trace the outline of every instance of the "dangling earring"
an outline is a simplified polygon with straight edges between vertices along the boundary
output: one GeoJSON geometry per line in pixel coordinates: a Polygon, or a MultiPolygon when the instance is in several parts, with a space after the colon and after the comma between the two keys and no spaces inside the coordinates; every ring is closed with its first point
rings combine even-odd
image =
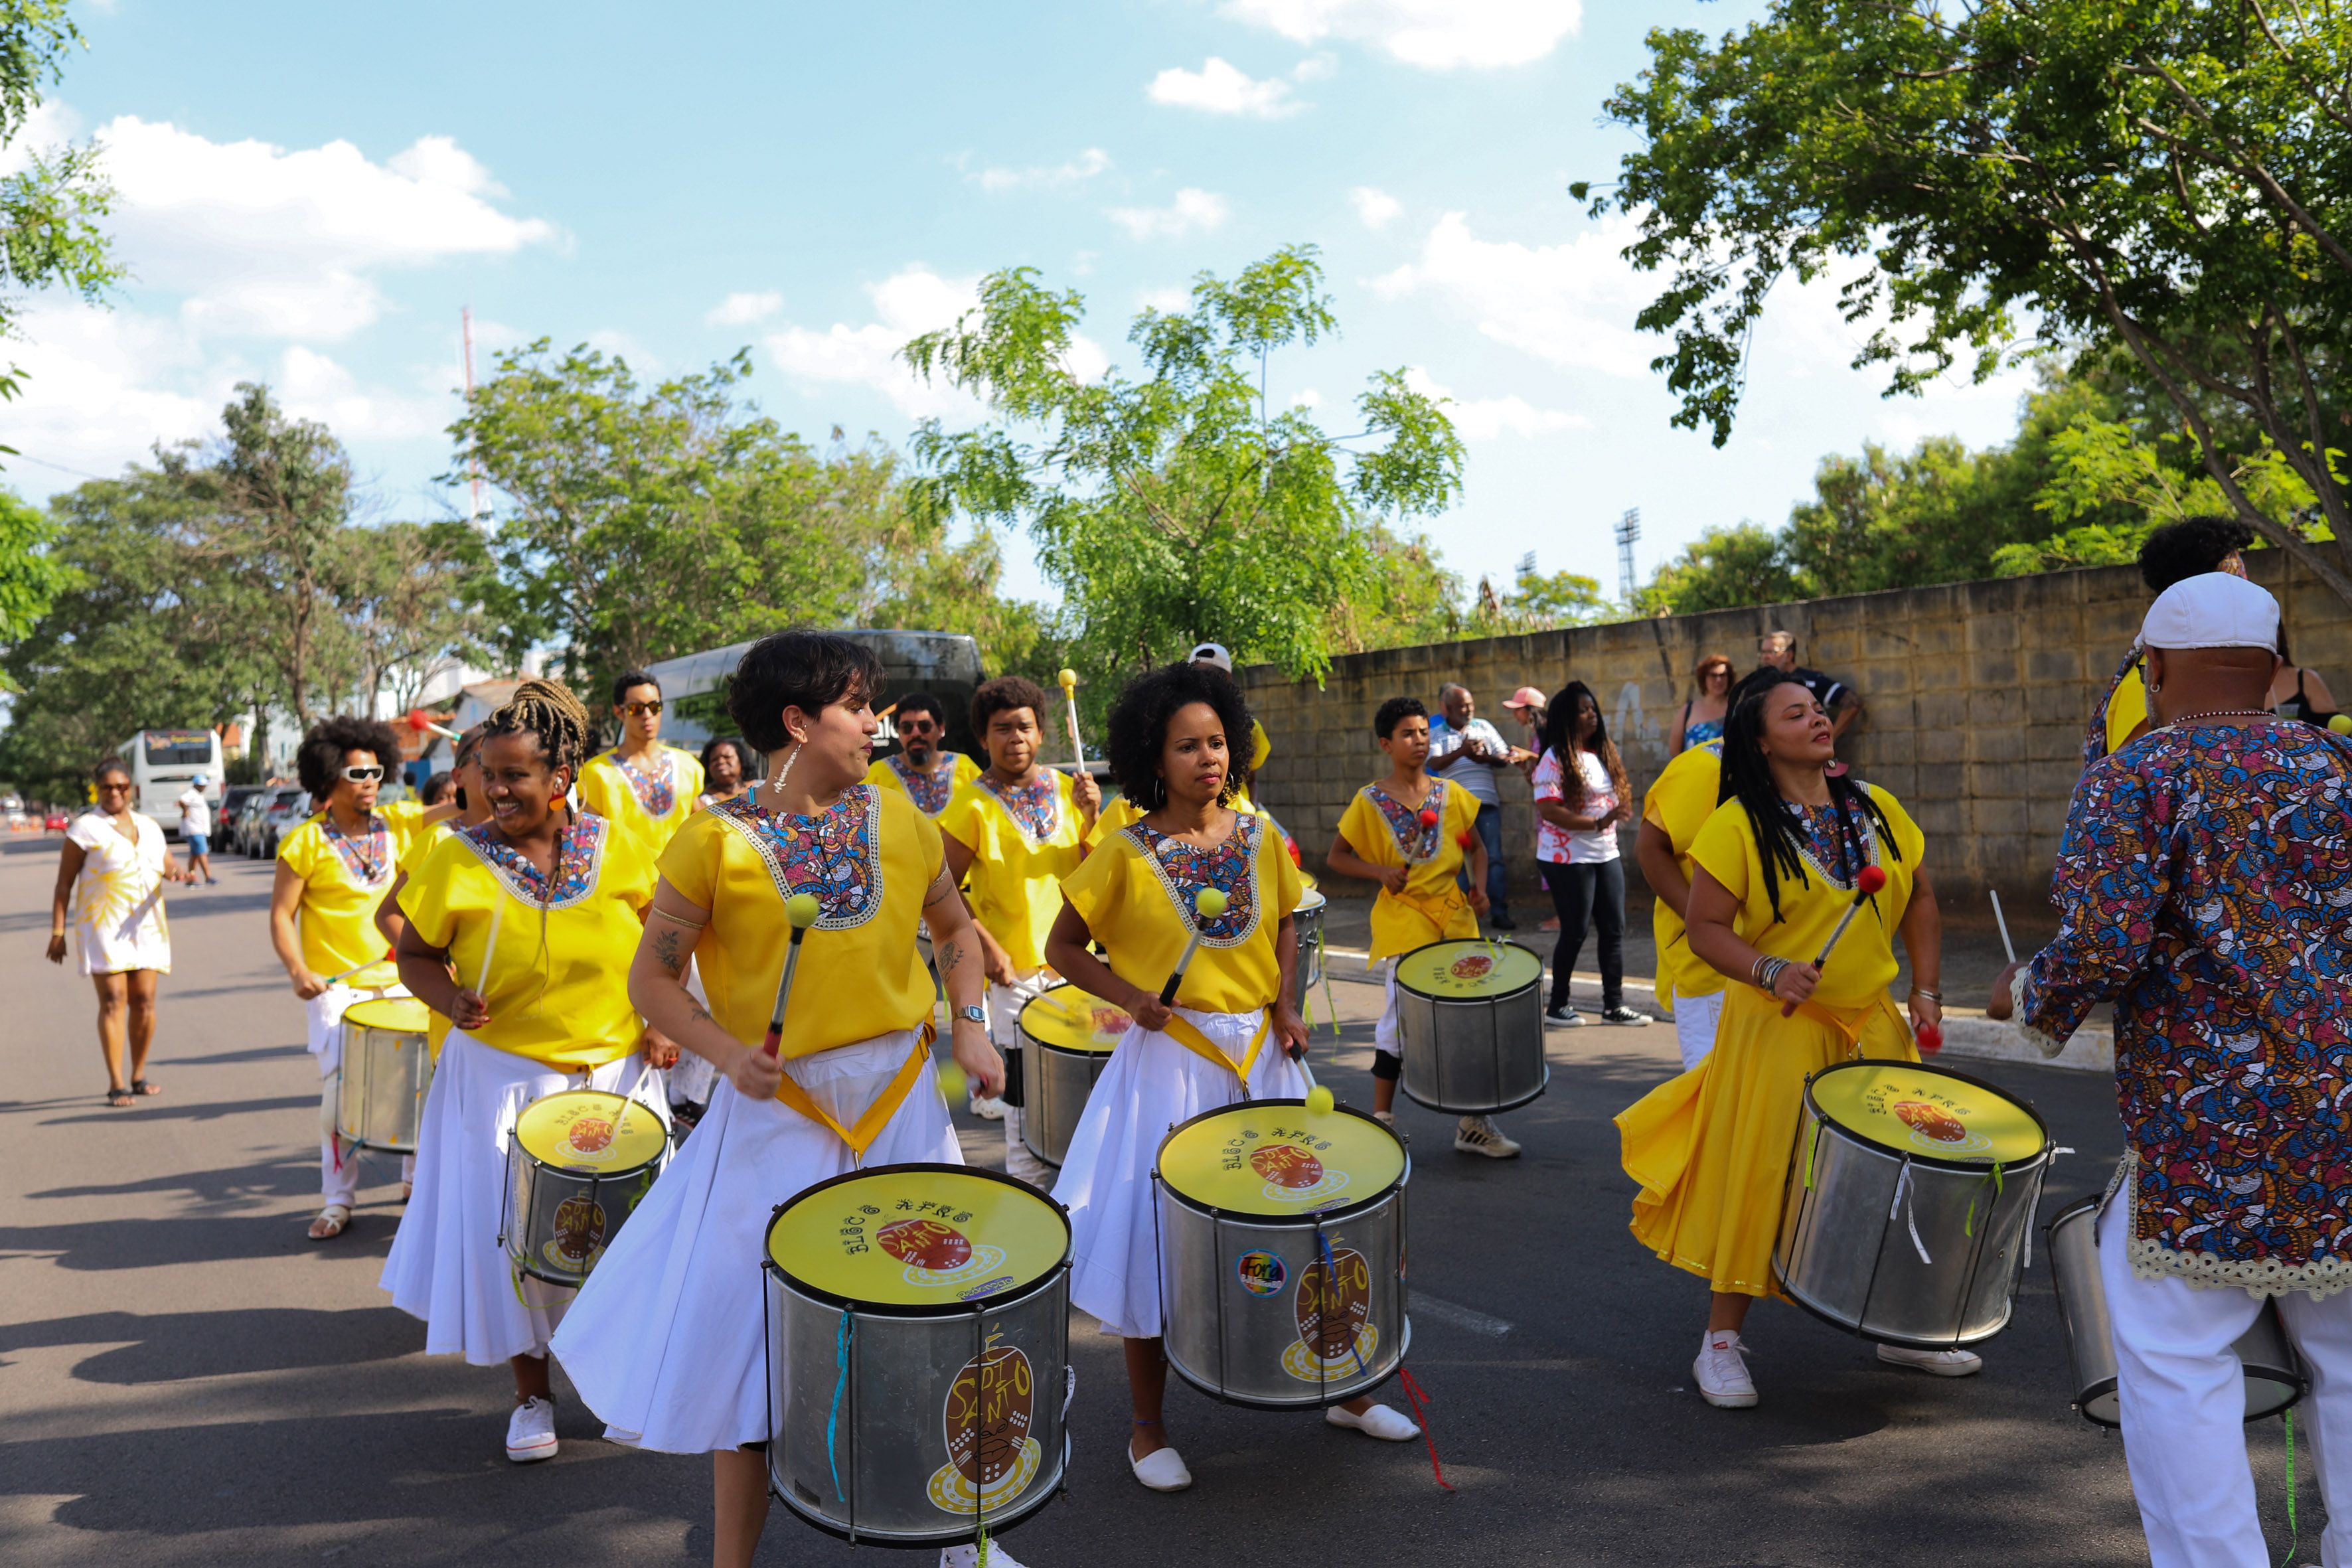
{"type": "Polygon", "coordinates": [[[805,742],[795,740],[792,750],[784,758],[782,767],[771,782],[772,788],[781,794],[800,750],[804,746],[805,742]]]}

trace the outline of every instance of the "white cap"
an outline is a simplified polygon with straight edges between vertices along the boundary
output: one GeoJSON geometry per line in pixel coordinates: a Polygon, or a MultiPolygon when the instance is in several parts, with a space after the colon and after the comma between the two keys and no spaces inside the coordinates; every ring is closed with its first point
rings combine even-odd
{"type": "Polygon", "coordinates": [[[2269,592],[2238,575],[2216,572],[2183,579],[2159,595],[2147,612],[2138,638],[2141,647],[2169,650],[2228,647],[2254,647],[2276,651],[2282,618],[2277,601],[2269,592]]]}
{"type": "Polygon", "coordinates": [[[1230,674],[1234,669],[1230,651],[1222,645],[1213,642],[1202,642],[1195,647],[1189,657],[1189,662],[1212,664],[1230,674]]]}

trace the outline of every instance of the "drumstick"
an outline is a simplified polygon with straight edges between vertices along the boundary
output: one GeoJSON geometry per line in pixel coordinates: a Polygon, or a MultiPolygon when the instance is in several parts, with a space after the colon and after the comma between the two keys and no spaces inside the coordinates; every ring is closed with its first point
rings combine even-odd
{"type": "MultiPolygon", "coordinates": [[[[1884,889],[1886,879],[1884,870],[1875,865],[1862,868],[1857,877],[1855,897],[1833,930],[1813,964],[1817,971],[1823,966],[1862,905],[1870,898],[1884,889]]],[[[1783,1002],[1780,1015],[1785,1017],[1792,1016],[1798,1005],[1793,1002],[1783,1002]]]]}
{"type": "MultiPolygon", "coordinates": [[[[1202,938],[1202,931],[1195,925],[1180,959],[1160,993],[1159,999],[1163,1005],[1172,1005],[1177,992],[1202,938]]],[[[1196,894],[1193,906],[1202,920],[1213,920],[1225,913],[1230,904],[1227,895],[1215,888],[1204,888],[1196,894]]]]}
{"type": "Polygon", "coordinates": [[[1988,889],[2008,963],[2012,965],[2018,963],[1997,890],[1989,888],[1988,889]]]}
{"type": "Polygon", "coordinates": [[[502,890],[494,899],[493,906],[485,949],[478,973],[475,994],[486,1000],[487,981],[490,970],[507,899],[502,890]]]}
{"type": "Polygon", "coordinates": [[[378,963],[393,961],[395,955],[388,951],[381,959],[366,961],[347,970],[328,977],[325,983],[331,985],[341,982],[378,963]]]}
{"type": "Polygon", "coordinates": [[[433,721],[420,709],[412,709],[406,716],[405,722],[412,729],[420,732],[432,732],[454,741],[462,739],[458,733],[433,721]]]}
{"type": "Polygon", "coordinates": [[[1077,711],[1075,700],[1075,687],[1078,679],[1072,668],[1065,668],[1058,672],[1057,680],[1066,697],[1067,722],[1073,747],[1075,772],[1085,772],[1085,761],[1079,733],[1077,711]]]}
{"type": "Polygon", "coordinates": [[[793,895],[785,900],[786,914],[792,929],[788,951],[770,1024],[762,1046],[763,1052],[772,1058],[780,1055],[781,1033],[803,938],[821,912],[817,897],[804,892],[793,895]]]}

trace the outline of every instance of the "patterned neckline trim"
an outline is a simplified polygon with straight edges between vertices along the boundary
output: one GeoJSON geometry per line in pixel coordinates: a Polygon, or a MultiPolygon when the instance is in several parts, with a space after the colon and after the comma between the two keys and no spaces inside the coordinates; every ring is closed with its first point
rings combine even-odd
{"type": "Polygon", "coordinates": [[[455,830],[457,836],[489,868],[506,891],[520,900],[550,911],[572,908],[584,901],[595,889],[609,828],[607,819],[592,813],[581,813],[559,837],[553,882],[501,835],[493,821],[455,830]]]}
{"type": "Polygon", "coordinates": [[[804,892],[816,896],[821,909],[815,929],[833,931],[854,929],[872,920],[880,910],[885,890],[884,866],[879,846],[880,793],[877,785],[860,782],[824,811],[810,816],[772,810],[759,805],[760,785],[709,808],[709,815],[743,838],[761,859],[781,900],[804,892]]]}
{"type": "Polygon", "coordinates": [[[1120,831],[1135,844],[1188,931],[1198,931],[1203,946],[1231,949],[1245,943],[1260,929],[1264,906],[1255,872],[1265,821],[1254,814],[1234,810],[1234,828],[1215,846],[1204,848],[1155,829],[1140,819],[1120,831]],[[1213,886],[1229,900],[1225,912],[1213,920],[1202,921],[1193,903],[1194,895],[1213,886]]]}

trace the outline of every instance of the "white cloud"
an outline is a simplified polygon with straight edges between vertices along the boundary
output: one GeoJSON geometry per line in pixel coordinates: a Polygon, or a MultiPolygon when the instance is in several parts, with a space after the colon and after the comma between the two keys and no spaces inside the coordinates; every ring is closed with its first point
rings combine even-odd
{"type": "Polygon", "coordinates": [[[1402,205],[1396,198],[1375,187],[1359,186],[1349,191],[1349,200],[1360,222],[1369,229],[1381,229],[1402,212],[1402,205]]]}
{"type": "Polygon", "coordinates": [[[1659,352],[1656,340],[1633,329],[1634,317],[1656,291],[1656,284],[1635,274],[1619,254],[1631,238],[1632,221],[1615,216],[1559,246],[1541,247],[1483,240],[1474,235],[1463,213],[1443,216],[1425,240],[1421,258],[1372,281],[1376,291],[1387,297],[1433,295],[1473,320],[1482,333],[1564,367],[1586,368],[1628,377],[1647,375],[1649,361],[1659,352]]]}
{"type": "Polygon", "coordinates": [[[1492,399],[1463,399],[1438,384],[1422,367],[1410,367],[1406,378],[1409,386],[1427,396],[1446,400],[1444,411],[1465,441],[1486,441],[1503,435],[1530,437],[1552,431],[1589,426],[1591,422],[1582,416],[1562,410],[1536,407],[1516,395],[1492,399]]]}
{"type": "Polygon", "coordinates": [[[1164,69],[1150,83],[1147,92],[1151,102],[1214,113],[1271,119],[1296,112],[1300,106],[1290,100],[1290,84],[1278,79],[1255,80],[1224,59],[1212,56],[1198,73],[1175,67],[1164,69]]]}
{"type": "MultiPolygon", "coordinates": [[[[22,397],[7,405],[6,439],[26,457],[83,474],[109,475],[146,458],[152,446],[203,437],[211,432],[236,381],[258,368],[231,358],[209,362],[184,326],[172,318],[129,310],[106,310],[68,302],[39,300],[21,316],[22,339],[6,345],[5,357],[27,373],[22,397]]],[[[28,470],[10,463],[9,479],[39,493],[72,486],[77,478],[50,469],[28,470]]]]}
{"type": "Polygon", "coordinates": [[[706,315],[705,321],[711,325],[749,325],[763,320],[782,309],[782,294],[773,291],[731,293],[706,315]]]}
{"type": "Polygon", "coordinates": [[[343,441],[414,439],[436,435],[460,412],[457,399],[446,395],[407,395],[364,388],[347,369],[328,356],[298,344],[285,350],[271,384],[286,410],[298,416],[322,421],[343,441]]]}
{"type": "Polygon", "coordinates": [[[1171,314],[1187,312],[1191,306],[1191,292],[1181,286],[1144,289],[1139,297],[1139,301],[1143,307],[1171,314]]]}
{"type": "Polygon", "coordinates": [[[1201,189],[1189,187],[1180,190],[1170,206],[1163,208],[1110,208],[1107,214],[1136,240],[1181,237],[1195,232],[1210,232],[1223,225],[1231,212],[1224,197],[1201,189]]]}
{"type": "Polygon", "coordinates": [[[1087,148],[1074,159],[1054,166],[1036,166],[1022,169],[992,166],[970,177],[985,191],[994,194],[1023,188],[1060,188],[1091,180],[1113,168],[1113,159],[1101,148],[1087,148]]]}
{"type": "Polygon", "coordinates": [[[1225,0],[1223,13],[1306,45],[1337,38],[1369,45],[1406,64],[1431,69],[1517,66],[1540,59],[1580,27],[1581,0],[1225,0]]]}
{"type": "Polygon", "coordinates": [[[812,387],[859,386],[882,393],[901,413],[913,417],[971,414],[977,406],[970,397],[940,384],[923,382],[896,355],[910,338],[948,326],[978,303],[976,278],[950,279],[919,266],[909,266],[866,290],[874,302],[877,320],[859,327],[839,322],[824,331],[791,324],[766,338],[767,348],[783,372],[812,387]]]}

